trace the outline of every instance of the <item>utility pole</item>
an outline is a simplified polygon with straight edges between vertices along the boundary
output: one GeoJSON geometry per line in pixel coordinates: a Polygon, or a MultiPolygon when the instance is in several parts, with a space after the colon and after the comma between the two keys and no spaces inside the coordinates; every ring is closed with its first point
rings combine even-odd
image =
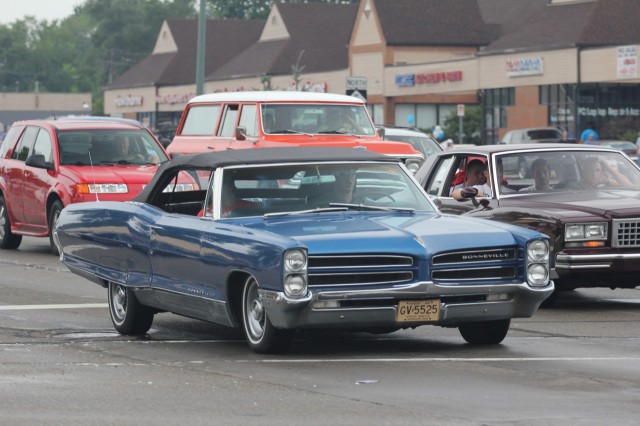
{"type": "Polygon", "coordinates": [[[203,94],[203,88],[205,65],[205,50],[206,28],[206,4],[205,0],[200,0],[198,23],[197,46],[196,80],[196,95],[200,95],[203,94]]]}

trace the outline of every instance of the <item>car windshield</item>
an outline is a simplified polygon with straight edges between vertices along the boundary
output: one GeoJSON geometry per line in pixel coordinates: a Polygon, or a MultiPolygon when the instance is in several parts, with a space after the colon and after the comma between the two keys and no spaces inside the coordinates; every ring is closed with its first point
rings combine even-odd
{"type": "Polygon", "coordinates": [[[537,129],[535,130],[529,130],[527,133],[530,139],[536,140],[539,139],[560,139],[562,135],[561,135],[560,131],[553,129],[537,129]]]}
{"type": "Polygon", "coordinates": [[[375,135],[375,129],[364,105],[311,104],[307,103],[298,103],[294,104],[263,104],[261,112],[262,116],[263,130],[265,134],[305,133],[310,134],[332,134],[375,135]]]}
{"type": "Polygon", "coordinates": [[[620,152],[554,150],[546,151],[513,153],[496,155],[495,170],[497,177],[496,181],[500,183],[498,190],[501,196],[516,196],[528,193],[536,193],[570,191],[592,191],[596,189],[626,189],[636,190],[640,184],[640,171],[628,158],[620,152]]]}
{"type": "Polygon", "coordinates": [[[157,164],[169,160],[157,141],[146,130],[112,129],[81,129],[59,131],[57,135],[61,165],[75,165],[79,166],[90,165],[124,165],[133,164],[137,165],[148,164],[157,164]]]}
{"type": "MultiPolygon", "coordinates": [[[[335,211],[336,209],[369,211],[394,210],[407,212],[420,211],[434,211],[434,208],[420,188],[406,171],[395,163],[326,163],[267,166],[261,167],[235,167],[224,170],[219,197],[207,197],[208,209],[212,214],[216,207],[214,199],[219,199],[220,217],[237,217],[276,214],[298,214],[310,211],[335,211]]],[[[214,183],[211,188],[217,188],[214,183]]]]}
{"type": "Polygon", "coordinates": [[[431,155],[442,151],[442,147],[438,143],[432,139],[426,136],[421,136],[417,135],[413,136],[388,134],[385,137],[386,140],[410,143],[414,148],[422,153],[425,158],[431,155]]]}

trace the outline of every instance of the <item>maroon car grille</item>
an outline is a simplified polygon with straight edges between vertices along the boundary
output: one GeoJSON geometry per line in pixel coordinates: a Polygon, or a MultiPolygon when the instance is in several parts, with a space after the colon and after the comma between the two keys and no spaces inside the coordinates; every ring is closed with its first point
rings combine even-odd
{"type": "Polygon", "coordinates": [[[635,218],[633,219],[614,219],[613,222],[612,243],[612,247],[625,248],[631,248],[640,247],[640,219],[635,218]]]}

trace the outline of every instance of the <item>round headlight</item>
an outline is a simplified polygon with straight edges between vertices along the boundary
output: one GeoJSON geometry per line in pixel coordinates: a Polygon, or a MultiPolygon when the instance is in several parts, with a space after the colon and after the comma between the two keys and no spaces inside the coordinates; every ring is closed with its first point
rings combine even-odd
{"type": "Polygon", "coordinates": [[[284,260],[285,270],[288,272],[297,272],[302,270],[306,268],[307,258],[306,253],[302,250],[291,250],[286,252],[284,260]]]}
{"type": "Polygon", "coordinates": [[[528,267],[527,272],[527,280],[531,286],[541,286],[545,285],[548,281],[548,270],[545,265],[539,264],[533,264],[528,267]]]}
{"type": "Polygon", "coordinates": [[[284,285],[285,295],[295,297],[305,295],[307,290],[307,284],[304,276],[300,275],[290,275],[286,277],[284,285]]]}
{"type": "Polygon", "coordinates": [[[535,240],[528,244],[527,250],[528,260],[531,262],[538,262],[546,260],[549,254],[549,250],[547,242],[543,240],[535,240]]]}
{"type": "Polygon", "coordinates": [[[418,162],[414,161],[408,161],[405,165],[409,171],[413,174],[415,174],[418,170],[420,166],[420,165],[418,162]]]}

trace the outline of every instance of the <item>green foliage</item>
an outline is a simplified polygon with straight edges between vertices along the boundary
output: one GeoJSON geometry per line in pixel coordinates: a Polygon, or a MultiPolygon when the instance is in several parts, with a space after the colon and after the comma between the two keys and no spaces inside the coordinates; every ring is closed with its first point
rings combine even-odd
{"type": "MultiPolygon", "coordinates": [[[[197,19],[199,0],[84,0],[74,9],[74,14],[62,20],[38,21],[32,17],[26,17],[8,25],[0,25],[0,92],[33,92],[37,89],[41,92],[91,92],[94,100],[92,112],[100,115],[103,110],[103,91],[105,86],[152,52],[163,21],[178,18],[197,19]]],[[[205,0],[207,4],[207,18],[242,19],[265,19],[275,0],[205,0]]],[[[319,2],[330,3],[354,3],[359,0],[288,0],[293,3],[319,2]]],[[[269,78],[261,83],[266,87],[271,87],[269,78]]],[[[298,63],[298,72],[304,68],[298,63]]]]}
{"type": "MultiPolygon", "coordinates": [[[[482,108],[479,106],[466,106],[465,111],[465,115],[463,118],[463,132],[464,138],[463,143],[472,143],[477,145],[481,144],[482,122],[482,108]]],[[[457,110],[453,110],[451,114],[444,120],[443,130],[445,135],[445,139],[451,138],[456,143],[460,143],[459,130],[459,118],[457,115],[457,110]]]]}
{"type": "Polygon", "coordinates": [[[61,21],[38,21],[30,16],[8,25],[0,25],[0,91],[35,91],[37,87],[40,92],[91,92],[94,99],[93,113],[102,112],[104,86],[152,52],[161,26],[165,19],[180,18],[193,18],[197,17],[196,0],[86,0],[75,8],[74,14],[61,21]]]}
{"type": "MultiPolygon", "coordinates": [[[[217,19],[266,19],[274,3],[274,0],[208,0],[208,5],[207,9],[210,17],[217,19]]],[[[322,3],[343,4],[356,3],[360,0],[287,0],[283,3],[322,3]]]]}

